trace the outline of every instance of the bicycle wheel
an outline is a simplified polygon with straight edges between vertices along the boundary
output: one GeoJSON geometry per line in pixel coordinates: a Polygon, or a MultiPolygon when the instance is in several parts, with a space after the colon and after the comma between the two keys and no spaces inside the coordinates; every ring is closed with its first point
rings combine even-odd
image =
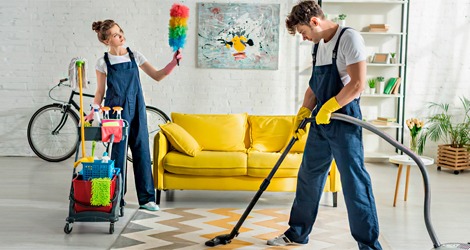
{"type": "MultiPolygon", "coordinates": [[[[147,122],[148,130],[149,134],[149,138],[150,154],[152,158],[152,163],[153,161],[153,141],[154,137],[160,130],[159,124],[164,124],[171,120],[170,119],[164,112],[157,108],[150,106],[146,106],[147,122]]],[[[128,153],[127,157],[128,161],[132,162],[132,154],[130,150],[128,150],[128,153]]]]}
{"type": "Polygon", "coordinates": [[[76,149],[79,138],[78,130],[79,118],[76,113],[60,104],[50,104],[41,108],[34,113],[29,122],[27,130],[27,136],[30,147],[37,156],[49,162],[59,162],[69,158],[76,152],[76,149]]]}

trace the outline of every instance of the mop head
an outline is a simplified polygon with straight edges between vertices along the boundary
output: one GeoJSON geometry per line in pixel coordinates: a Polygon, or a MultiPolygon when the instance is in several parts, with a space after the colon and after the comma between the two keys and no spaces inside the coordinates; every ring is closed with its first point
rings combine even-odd
{"type": "Polygon", "coordinates": [[[68,69],[69,75],[69,81],[71,85],[71,88],[74,89],[79,86],[79,82],[78,71],[76,63],[77,61],[81,61],[83,62],[82,75],[82,83],[81,83],[83,88],[87,88],[88,86],[87,73],[86,74],[87,65],[87,61],[85,58],[77,57],[72,59],[69,65],[69,71],[68,69]]]}
{"type": "Polygon", "coordinates": [[[169,44],[172,48],[175,53],[179,48],[183,48],[186,41],[187,21],[189,14],[189,8],[181,4],[173,4],[170,10],[169,33],[169,44]]]}
{"type": "Polygon", "coordinates": [[[111,179],[109,178],[95,178],[90,181],[92,182],[91,189],[91,193],[92,195],[90,200],[90,204],[94,206],[106,206],[110,205],[110,201],[111,197],[110,193],[111,185],[111,179]]]}

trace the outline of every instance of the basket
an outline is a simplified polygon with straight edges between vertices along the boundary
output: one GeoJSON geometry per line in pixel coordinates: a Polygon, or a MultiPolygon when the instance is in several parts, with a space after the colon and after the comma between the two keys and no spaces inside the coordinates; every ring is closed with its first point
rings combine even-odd
{"type": "Polygon", "coordinates": [[[106,177],[112,179],[114,172],[114,161],[112,160],[108,160],[108,162],[104,163],[100,160],[96,160],[92,163],[82,162],[82,171],[81,171],[84,180],[89,180],[95,178],[104,178],[106,177]]]}

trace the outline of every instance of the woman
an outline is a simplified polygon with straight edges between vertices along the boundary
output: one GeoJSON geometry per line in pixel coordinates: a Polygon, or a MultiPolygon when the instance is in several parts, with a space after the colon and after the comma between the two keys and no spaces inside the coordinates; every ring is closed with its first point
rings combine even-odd
{"type": "MultiPolygon", "coordinates": [[[[175,53],[172,60],[167,66],[160,70],[155,69],[146,59],[142,54],[124,47],[125,39],[123,31],[119,25],[112,20],[101,21],[93,22],[92,28],[97,34],[98,40],[108,47],[108,51],[98,60],[96,65],[97,87],[93,104],[101,106],[106,88],[106,99],[104,105],[110,107],[119,106],[123,108],[122,114],[122,118],[129,122],[129,138],[128,143],[133,156],[133,163],[136,189],[140,208],[155,211],[159,210],[158,206],[155,202],[155,192],[152,174],[146,114],[144,98],[139,75],[139,67],[148,75],[155,80],[159,81],[166,77],[176,67],[177,63],[182,57],[179,50],[175,53]]],[[[111,159],[122,159],[122,155],[126,152],[124,143],[116,143],[113,147],[111,159]]],[[[115,167],[122,169],[123,161],[115,161],[115,167]]],[[[93,120],[93,111],[87,116],[86,120],[93,120]]]]}

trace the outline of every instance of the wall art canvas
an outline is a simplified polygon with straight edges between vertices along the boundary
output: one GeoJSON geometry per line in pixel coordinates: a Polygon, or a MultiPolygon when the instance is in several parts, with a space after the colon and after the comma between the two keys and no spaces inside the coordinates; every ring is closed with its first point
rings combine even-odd
{"type": "Polygon", "coordinates": [[[198,3],[198,66],[204,68],[260,69],[273,70],[278,70],[280,5],[276,4],[215,3],[198,3]]]}

